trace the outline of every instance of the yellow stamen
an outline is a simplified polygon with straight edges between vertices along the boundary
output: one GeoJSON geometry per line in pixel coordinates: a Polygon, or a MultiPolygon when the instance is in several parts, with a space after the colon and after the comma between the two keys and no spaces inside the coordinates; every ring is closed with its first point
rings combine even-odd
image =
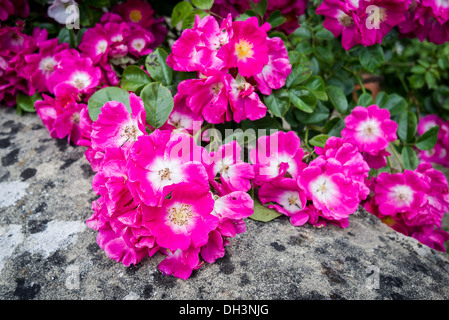
{"type": "Polygon", "coordinates": [[[238,58],[241,59],[251,58],[252,57],[254,53],[253,48],[253,44],[247,41],[248,40],[241,39],[235,46],[235,51],[238,58]]]}
{"type": "Polygon", "coordinates": [[[142,20],[142,15],[140,11],[141,10],[134,9],[136,10],[131,10],[129,16],[130,20],[134,22],[138,22],[142,20]]]}
{"type": "Polygon", "coordinates": [[[193,206],[186,204],[182,204],[181,206],[177,207],[173,207],[168,210],[169,214],[169,218],[170,222],[179,226],[184,226],[188,224],[190,220],[190,219],[193,215],[192,209],[191,207],[193,206]]]}

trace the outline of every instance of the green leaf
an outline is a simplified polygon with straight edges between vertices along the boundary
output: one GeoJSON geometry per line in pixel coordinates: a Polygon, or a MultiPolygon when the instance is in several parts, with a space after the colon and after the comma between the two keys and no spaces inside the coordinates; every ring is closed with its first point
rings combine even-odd
{"type": "Polygon", "coordinates": [[[36,112],[35,106],[35,102],[42,99],[41,95],[38,93],[33,94],[35,95],[29,96],[23,93],[19,93],[16,97],[17,111],[21,114],[22,111],[29,112],[31,113],[36,112]]]}
{"type": "Polygon", "coordinates": [[[342,114],[342,115],[347,113],[349,105],[348,106],[348,101],[343,91],[338,87],[331,85],[327,87],[327,93],[330,101],[332,105],[336,108],[338,112],[342,114]]]}
{"type": "Polygon", "coordinates": [[[312,37],[312,33],[311,30],[304,26],[302,26],[298,28],[292,33],[293,38],[294,37],[296,37],[302,39],[309,39],[312,37]]]}
{"type": "MultiPolygon", "coordinates": [[[[394,94],[389,95],[388,100],[382,107],[387,109],[390,111],[390,115],[393,116],[397,115],[403,112],[407,107],[407,103],[405,99],[399,95],[394,93],[394,94]]],[[[376,101],[377,103],[377,98],[376,101]]]]}
{"type": "Polygon", "coordinates": [[[257,17],[258,15],[255,11],[251,10],[245,10],[245,12],[241,14],[237,17],[236,16],[235,21],[245,21],[249,18],[252,17],[257,17]]]}
{"type": "Polygon", "coordinates": [[[406,169],[410,170],[414,170],[418,167],[419,161],[416,153],[413,149],[413,148],[409,146],[405,146],[402,151],[402,161],[405,168],[406,169]]]}
{"type": "Polygon", "coordinates": [[[324,83],[323,79],[319,76],[313,76],[304,83],[304,87],[308,88],[316,97],[318,99],[323,101],[327,101],[328,97],[326,92],[324,83]]]}
{"type": "Polygon", "coordinates": [[[281,25],[285,22],[286,22],[286,19],[284,18],[279,10],[275,10],[277,11],[272,12],[268,18],[267,21],[271,26],[273,28],[275,28],[281,25]]]}
{"type": "Polygon", "coordinates": [[[312,75],[313,71],[310,67],[310,66],[302,64],[300,64],[293,67],[291,72],[287,78],[285,83],[287,88],[293,87],[300,84],[306,80],[312,75]]]}
{"type": "Polygon", "coordinates": [[[282,90],[273,91],[271,95],[267,96],[264,96],[264,102],[267,107],[273,114],[274,115],[278,117],[283,117],[288,110],[290,106],[290,98],[288,92],[284,89],[280,89],[282,90]]]}
{"type": "Polygon", "coordinates": [[[314,110],[317,103],[317,99],[316,97],[308,88],[304,87],[295,87],[297,88],[293,88],[288,91],[291,103],[298,109],[307,113],[312,113],[314,110]]]}
{"type": "Polygon", "coordinates": [[[418,65],[413,67],[409,70],[413,73],[418,74],[425,74],[427,70],[423,67],[418,65]]]}
{"type": "Polygon", "coordinates": [[[249,2],[251,7],[259,16],[263,18],[265,14],[268,5],[268,1],[266,0],[261,0],[256,4],[252,1],[249,2]]]}
{"type": "Polygon", "coordinates": [[[440,127],[436,126],[431,128],[424,133],[419,137],[418,138],[416,143],[416,147],[421,150],[430,150],[434,148],[436,144],[438,139],[438,135],[440,127]]]}
{"type": "Polygon", "coordinates": [[[123,72],[122,77],[120,81],[120,85],[122,89],[135,92],[140,88],[147,84],[151,82],[149,77],[146,72],[136,65],[128,65],[123,72]]]}
{"type": "Polygon", "coordinates": [[[58,35],[58,38],[59,44],[63,43],[67,43],[69,44],[71,48],[76,48],[76,37],[73,29],[67,29],[66,27],[62,27],[58,35]]]}
{"type": "Polygon", "coordinates": [[[362,106],[367,107],[374,104],[374,101],[372,95],[368,93],[362,93],[359,97],[358,101],[357,102],[357,106],[362,106]]]}
{"type": "Polygon", "coordinates": [[[191,0],[192,4],[197,8],[203,10],[210,10],[212,7],[214,3],[214,0],[191,0]]]}
{"type": "Polygon", "coordinates": [[[306,113],[296,109],[294,110],[294,114],[296,118],[300,123],[305,124],[316,124],[326,120],[329,118],[329,109],[326,108],[321,102],[322,101],[318,101],[317,106],[314,111],[313,113],[306,113]]]}
{"type": "Polygon", "coordinates": [[[423,75],[419,74],[414,74],[408,78],[410,85],[413,89],[418,89],[423,87],[425,83],[425,78],[423,75]]]}
{"type": "Polygon", "coordinates": [[[414,138],[417,128],[417,118],[416,116],[413,112],[409,111],[404,113],[399,117],[397,134],[401,141],[406,143],[407,142],[411,142],[414,138]]]}
{"type": "Polygon", "coordinates": [[[425,75],[425,80],[429,89],[434,89],[438,88],[437,80],[435,76],[430,72],[427,72],[425,75]]]}
{"type": "Polygon", "coordinates": [[[89,98],[88,103],[88,109],[90,118],[94,121],[98,120],[98,116],[101,112],[101,109],[106,102],[113,101],[117,101],[123,103],[131,114],[131,109],[129,99],[129,94],[126,90],[116,87],[107,87],[97,91],[89,98]]]}
{"type": "Polygon", "coordinates": [[[335,39],[334,35],[330,31],[326,29],[321,25],[321,27],[315,34],[315,38],[321,40],[333,40],[335,39]]]}
{"type": "Polygon", "coordinates": [[[324,148],[325,145],[327,140],[329,139],[329,136],[325,134],[320,134],[316,136],[315,136],[311,139],[308,141],[310,145],[319,147],[324,148]]]}
{"type": "Polygon", "coordinates": [[[307,55],[309,55],[313,53],[313,49],[314,49],[312,45],[309,41],[301,41],[295,48],[295,50],[302,54],[307,55]]]}
{"type": "Polygon", "coordinates": [[[386,93],[382,91],[378,93],[375,100],[376,105],[377,105],[381,108],[385,108],[385,106],[387,103],[389,99],[388,94],[386,94],[386,93]]]}
{"type": "Polygon", "coordinates": [[[179,23],[182,21],[192,12],[193,8],[191,4],[189,2],[185,1],[180,1],[173,9],[173,11],[171,17],[171,23],[172,27],[174,27],[179,23]]]}
{"type": "Polygon", "coordinates": [[[160,47],[151,52],[147,57],[145,61],[145,66],[152,79],[163,84],[167,86],[172,84],[173,76],[173,70],[167,65],[166,60],[168,56],[167,52],[160,47]]]}
{"type": "Polygon", "coordinates": [[[367,71],[371,72],[375,72],[377,68],[381,66],[384,61],[384,53],[382,47],[379,45],[374,45],[376,46],[363,47],[360,52],[359,60],[361,64],[367,71]]]}
{"type": "Polygon", "coordinates": [[[206,11],[195,9],[197,10],[195,10],[191,12],[183,19],[181,28],[182,30],[189,29],[193,27],[195,21],[196,15],[200,16],[200,18],[203,18],[209,14],[205,12],[206,11]]]}
{"type": "Polygon", "coordinates": [[[325,133],[330,136],[334,136],[339,137],[341,136],[341,132],[345,127],[346,125],[344,119],[336,118],[334,118],[332,119],[326,123],[324,130],[325,133]]]}
{"type": "Polygon", "coordinates": [[[159,83],[149,83],[141,90],[140,97],[142,98],[147,116],[146,119],[149,125],[155,128],[161,127],[167,120],[174,107],[174,103],[172,95],[170,91],[159,83]]]}
{"type": "Polygon", "coordinates": [[[332,51],[330,48],[321,46],[319,46],[315,48],[315,56],[318,60],[327,64],[332,64],[332,63],[334,60],[334,56],[332,51]]]}
{"type": "Polygon", "coordinates": [[[264,206],[258,201],[254,201],[254,213],[249,217],[253,220],[264,222],[269,222],[282,215],[282,214],[277,211],[264,206]]]}

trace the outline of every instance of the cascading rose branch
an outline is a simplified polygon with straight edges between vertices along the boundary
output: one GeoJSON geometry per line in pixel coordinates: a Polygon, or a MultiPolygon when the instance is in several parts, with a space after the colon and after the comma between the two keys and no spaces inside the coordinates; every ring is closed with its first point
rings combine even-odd
{"type": "Polygon", "coordinates": [[[418,157],[424,162],[435,163],[449,168],[449,121],[445,121],[436,115],[427,115],[420,118],[417,128],[417,132],[420,136],[431,128],[439,125],[439,131],[437,140],[436,145],[432,149],[428,150],[419,150],[418,157]]]}
{"type": "Polygon", "coordinates": [[[390,112],[386,109],[381,109],[376,105],[372,105],[366,108],[359,106],[355,107],[351,113],[345,119],[345,128],[342,129],[341,134],[342,138],[356,145],[371,168],[378,169],[386,166],[387,162],[386,157],[390,155],[386,150],[390,142],[394,141],[398,138],[396,133],[398,126],[396,122],[390,119],[390,112]]]}
{"type": "Polygon", "coordinates": [[[365,207],[368,211],[380,218],[385,223],[395,230],[405,235],[413,237],[422,243],[437,250],[445,252],[444,242],[449,240],[449,234],[441,228],[441,222],[445,213],[449,211],[449,192],[447,180],[443,173],[433,168],[431,164],[427,163],[421,163],[415,171],[406,170],[402,173],[391,174],[387,173],[382,173],[372,181],[372,186],[373,196],[366,202],[365,207]]]}
{"type": "Polygon", "coordinates": [[[348,217],[356,211],[362,200],[367,197],[369,190],[365,184],[365,180],[368,176],[369,168],[356,146],[339,138],[333,137],[328,139],[325,148],[316,150],[319,156],[308,164],[302,162],[304,152],[301,148],[300,140],[293,131],[288,132],[278,132],[266,137],[262,137],[258,139],[257,147],[251,151],[251,160],[254,164],[256,176],[254,180],[258,188],[258,196],[262,203],[290,217],[292,224],[298,226],[308,223],[320,227],[325,226],[327,222],[344,228],[349,225],[348,217]]]}
{"type": "MultiPolygon", "coordinates": [[[[418,240],[422,243],[437,250],[446,251],[443,243],[449,239],[449,234],[441,229],[441,221],[445,213],[449,211],[449,192],[447,180],[443,173],[433,168],[430,163],[422,162],[415,171],[409,170],[393,174],[385,172],[366,180],[366,185],[358,184],[362,187],[361,194],[367,199],[362,203],[367,211],[375,215],[395,230],[418,240]],[[367,190],[367,184],[371,190],[367,190]]],[[[358,106],[345,118],[345,127],[341,132],[343,140],[354,144],[363,156],[370,168],[379,170],[387,165],[386,158],[390,154],[386,151],[390,142],[396,140],[397,123],[391,120],[389,111],[373,105],[366,108],[358,106]]],[[[426,116],[421,119],[418,128],[418,134],[422,134],[432,127],[437,125],[442,127],[437,140],[444,141],[448,139],[448,128],[442,120],[435,116],[426,116]]],[[[420,155],[424,160],[438,162],[441,151],[437,156],[426,158],[426,153],[421,151],[420,155]]],[[[433,151],[435,154],[439,147],[438,142],[433,151]]],[[[363,181],[362,176],[353,180],[363,181]]]]}
{"type": "MultiPolygon", "coordinates": [[[[210,188],[208,170],[217,166],[204,148],[196,145],[194,140],[190,135],[157,129],[148,135],[145,130],[146,113],[141,99],[134,94],[130,93],[131,114],[123,103],[112,101],[103,106],[97,120],[92,125],[91,142],[98,170],[93,180],[93,189],[101,197],[92,203],[93,215],[86,221],[89,227],[98,231],[97,242],[110,258],[122,263],[127,266],[137,263],[147,256],[152,256],[158,252],[167,257],[158,266],[164,274],[186,279],[205,262],[212,263],[225,254],[225,246],[229,244],[229,239],[246,230],[243,219],[249,217],[253,212],[254,202],[245,190],[240,190],[239,185],[246,187],[245,183],[239,183],[236,176],[222,181],[231,187],[222,188],[219,195],[210,188]]],[[[231,164],[239,173],[238,161],[231,164]]],[[[225,148],[235,153],[237,149],[225,148]]],[[[223,154],[223,161],[230,154],[223,154]]],[[[229,156],[233,159],[237,159],[235,154],[229,156]]]]}
{"type": "Polygon", "coordinates": [[[178,103],[183,103],[195,113],[201,115],[205,121],[214,124],[222,123],[233,120],[238,123],[245,119],[256,120],[264,117],[267,112],[267,108],[260,100],[257,90],[263,94],[270,94],[272,89],[278,89],[284,86],[286,78],[291,72],[291,66],[289,62],[288,53],[283,42],[280,38],[268,38],[267,33],[272,27],[267,23],[259,26],[258,19],[253,17],[243,21],[232,21],[232,17],[230,15],[219,24],[213,16],[207,16],[203,18],[196,16],[195,22],[192,28],[183,31],[181,37],[174,42],[172,50],[167,59],[167,63],[173,70],[188,72],[195,71],[200,74],[199,79],[191,79],[182,81],[178,87],[178,92],[175,98],[175,108],[178,103]],[[257,88],[251,84],[257,83],[257,88]]]}
{"type": "Polygon", "coordinates": [[[318,8],[316,13],[325,17],[323,26],[333,33],[335,37],[341,36],[342,46],[347,50],[358,44],[369,46],[382,43],[383,38],[396,26],[401,34],[410,37],[416,37],[421,41],[427,40],[436,44],[443,44],[449,40],[449,5],[447,1],[433,0],[355,0],[325,0],[318,8]]]}
{"type": "Polygon", "coordinates": [[[324,0],[315,13],[325,16],[323,26],[334,34],[335,37],[342,36],[342,46],[347,50],[358,44],[365,46],[369,46],[381,43],[384,36],[390,32],[397,25],[404,21],[412,0],[377,0],[373,1],[363,0],[354,1],[346,0],[324,0]]]}

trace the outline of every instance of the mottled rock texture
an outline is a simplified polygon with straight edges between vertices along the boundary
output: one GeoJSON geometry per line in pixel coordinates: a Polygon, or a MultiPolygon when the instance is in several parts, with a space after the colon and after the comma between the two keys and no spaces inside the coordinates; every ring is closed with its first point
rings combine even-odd
{"type": "Polygon", "coordinates": [[[91,203],[96,197],[91,188],[93,173],[84,157],[84,148],[68,145],[66,141],[52,139],[36,114],[27,114],[20,117],[11,109],[0,108],[0,300],[25,299],[194,299],[268,299],[272,300],[297,299],[447,299],[449,295],[449,256],[423,246],[413,239],[405,237],[393,231],[362,209],[350,218],[350,226],[344,230],[333,226],[320,229],[311,226],[293,227],[287,218],[281,217],[267,224],[247,219],[247,232],[232,240],[224,257],[211,265],[206,264],[186,281],[162,275],[157,268],[162,256],[145,259],[135,266],[126,267],[108,258],[96,243],[96,232],[86,227],[85,221],[91,214],[91,203]]]}

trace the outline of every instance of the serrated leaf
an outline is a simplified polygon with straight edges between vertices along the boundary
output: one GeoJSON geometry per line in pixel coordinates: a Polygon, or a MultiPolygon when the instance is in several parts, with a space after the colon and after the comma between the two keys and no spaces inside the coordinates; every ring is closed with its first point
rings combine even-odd
{"type": "Polygon", "coordinates": [[[140,88],[147,84],[151,82],[149,77],[146,72],[136,65],[129,65],[124,70],[120,81],[120,85],[122,89],[135,92],[140,88]]]}
{"type": "Polygon", "coordinates": [[[191,12],[183,19],[181,28],[182,30],[189,29],[193,27],[195,21],[196,15],[200,16],[200,18],[203,18],[209,14],[205,12],[206,11],[195,9],[197,10],[195,10],[191,12]]]}
{"type": "Polygon", "coordinates": [[[321,40],[334,40],[335,38],[333,34],[328,30],[324,28],[320,28],[315,34],[315,38],[321,40]]]}
{"type": "Polygon", "coordinates": [[[267,107],[273,114],[274,115],[278,117],[283,117],[288,110],[290,106],[290,98],[288,93],[285,89],[281,89],[281,90],[274,91],[271,95],[267,96],[264,97],[264,102],[267,107]]]}
{"type": "Polygon", "coordinates": [[[98,116],[101,112],[101,109],[104,104],[110,101],[117,101],[123,103],[131,114],[131,109],[129,99],[129,94],[126,90],[116,87],[107,87],[101,89],[97,91],[89,98],[88,103],[88,109],[90,118],[94,121],[98,120],[98,116]]]}
{"type": "Polygon", "coordinates": [[[414,74],[408,78],[410,85],[413,89],[418,89],[423,87],[425,83],[425,78],[423,75],[419,74],[414,74]]]}
{"type": "Polygon", "coordinates": [[[329,139],[329,136],[325,134],[320,134],[316,136],[315,136],[307,142],[310,144],[310,145],[319,147],[324,148],[325,145],[327,140],[329,139]]]}
{"type": "Polygon", "coordinates": [[[377,105],[381,108],[385,108],[385,106],[387,103],[389,99],[388,94],[382,91],[378,93],[375,100],[376,105],[377,105]]]}
{"type": "Polygon", "coordinates": [[[403,112],[407,107],[407,103],[405,99],[399,95],[397,94],[393,94],[389,95],[388,100],[382,107],[387,109],[390,111],[390,115],[393,116],[397,115],[403,112]]]}
{"type": "Polygon", "coordinates": [[[314,111],[315,112],[310,113],[306,113],[301,111],[297,109],[294,110],[294,114],[297,120],[302,124],[316,124],[326,120],[329,118],[329,109],[328,109],[319,101],[318,100],[317,106],[314,111]]]}
{"type": "Polygon", "coordinates": [[[341,137],[341,131],[346,127],[344,119],[336,118],[334,118],[332,119],[326,123],[324,132],[328,135],[331,136],[341,137]]]}
{"type": "Polygon", "coordinates": [[[192,4],[197,8],[203,10],[210,10],[212,7],[214,3],[214,0],[191,0],[192,4]]]}
{"type": "Polygon", "coordinates": [[[371,72],[375,72],[377,68],[381,66],[384,61],[384,53],[382,48],[379,44],[374,46],[364,47],[363,46],[360,52],[359,59],[359,60],[361,64],[367,71],[371,72]]]}
{"type": "Polygon", "coordinates": [[[149,83],[141,90],[140,96],[144,104],[145,110],[147,115],[146,119],[148,124],[154,128],[158,128],[162,126],[167,120],[169,116],[173,109],[174,105],[173,97],[170,91],[160,83],[149,83]]]}
{"type": "Polygon", "coordinates": [[[271,26],[273,28],[275,28],[281,25],[286,22],[286,19],[284,18],[279,10],[275,10],[277,11],[272,12],[268,18],[267,21],[271,26]]]}
{"type": "Polygon", "coordinates": [[[416,143],[416,147],[421,150],[430,150],[434,148],[438,140],[438,136],[440,127],[436,126],[431,128],[425,132],[419,137],[418,138],[416,143]]]}
{"type": "Polygon", "coordinates": [[[362,93],[359,97],[358,102],[357,100],[357,105],[367,107],[374,104],[374,101],[372,95],[368,93],[362,93]]]}
{"type": "Polygon", "coordinates": [[[419,161],[416,153],[413,149],[413,148],[409,146],[405,146],[402,151],[402,161],[405,168],[406,169],[410,170],[414,170],[418,167],[419,161]]]}
{"type": "Polygon", "coordinates": [[[264,206],[258,201],[254,201],[254,213],[249,217],[253,220],[264,222],[269,222],[282,215],[282,214],[275,210],[264,206]]]}
{"type": "Polygon", "coordinates": [[[313,76],[304,83],[304,87],[308,88],[319,100],[326,101],[328,100],[328,97],[325,88],[324,82],[322,78],[318,76],[313,76]]]}
{"type": "Polygon", "coordinates": [[[189,2],[185,1],[180,1],[182,2],[177,3],[173,9],[171,17],[171,23],[172,27],[174,27],[179,23],[185,19],[193,10],[192,6],[189,2]]]}
{"type": "Polygon", "coordinates": [[[293,87],[298,85],[305,81],[306,80],[312,76],[313,70],[308,66],[303,64],[299,64],[294,66],[293,67],[291,72],[289,75],[286,80],[285,84],[287,88],[293,87]]]}
{"type": "Polygon", "coordinates": [[[259,3],[255,3],[252,1],[249,2],[250,6],[260,17],[264,17],[266,10],[267,10],[268,2],[267,0],[261,0],[257,2],[259,3]]]}
{"type": "Polygon", "coordinates": [[[41,100],[42,100],[40,93],[35,93],[34,95],[30,96],[27,95],[23,93],[19,93],[16,97],[17,110],[21,115],[23,111],[32,113],[36,112],[35,106],[34,106],[36,101],[41,100]]]}
{"type": "Polygon", "coordinates": [[[348,101],[343,91],[338,87],[331,85],[327,87],[327,94],[331,103],[337,110],[340,114],[346,114],[349,106],[348,101]]]}
{"type": "Polygon", "coordinates": [[[400,138],[402,142],[410,142],[413,140],[416,133],[417,127],[417,118],[416,116],[413,112],[409,111],[402,114],[401,115],[398,120],[398,125],[397,134],[399,138],[400,138]]]}
{"type": "Polygon", "coordinates": [[[167,52],[161,48],[157,48],[151,53],[147,57],[145,61],[145,66],[152,79],[163,84],[167,86],[172,84],[173,76],[173,70],[167,65],[166,60],[168,56],[167,52]]]}
{"type": "Polygon", "coordinates": [[[295,87],[297,88],[293,88],[288,91],[291,103],[298,109],[307,113],[312,113],[314,110],[317,103],[317,99],[316,97],[308,88],[304,87],[295,87]]]}

